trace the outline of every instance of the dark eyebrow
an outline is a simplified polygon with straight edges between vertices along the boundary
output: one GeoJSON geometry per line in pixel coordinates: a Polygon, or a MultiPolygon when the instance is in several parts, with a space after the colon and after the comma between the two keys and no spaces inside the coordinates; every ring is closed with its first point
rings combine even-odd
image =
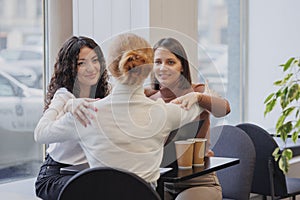
{"type": "MultiPolygon", "coordinates": [[[[79,58],[78,61],[80,60],[81,61],[87,60],[84,58],[79,58]]],[[[90,59],[94,59],[99,57],[96,55],[94,56],[90,59]]]]}
{"type": "Polygon", "coordinates": [[[167,61],[175,61],[175,59],[173,58],[168,58],[167,61]]]}

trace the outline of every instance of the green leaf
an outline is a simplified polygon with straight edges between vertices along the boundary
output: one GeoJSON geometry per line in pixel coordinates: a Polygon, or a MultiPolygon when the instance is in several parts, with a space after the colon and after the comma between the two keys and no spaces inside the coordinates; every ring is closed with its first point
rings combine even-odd
{"type": "Polygon", "coordinates": [[[293,105],[292,107],[290,107],[286,109],[283,111],[283,115],[286,117],[290,115],[295,108],[293,105]]]}
{"type": "Polygon", "coordinates": [[[268,101],[269,103],[269,101],[274,95],[274,93],[269,94],[271,95],[267,95],[269,96],[265,99],[264,103],[265,105],[268,101]]]}
{"type": "Polygon", "coordinates": [[[292,57],[284,64],[284,68],[283,71],[285,71],[289,68],[290,68],[291,65],[295,59],[296,58],[292,57]]]}
{"type": "Polygon", "coordinates": [[[292,157],[293,153],[291,150],[292,149],[284,149],[279,160],[279,163],[278,163],[281,170],[285,173],[287,173],[289,168],[289,161],[292,157]]]}
{"type": "Polygon", "coordinates": [[[289,103],[287,96],[288,91],[288,87],[285,87],[282,94],[280,98],[280,104],[282,109],[286,109],[285,108],[289,103]]]}
{"type": "Polygon", "coordinates": [[[276,93],[276,98],[280,97],[282,93],[283,92],[279,89],[276,93]]]}
{"type": "Polygon", "coordinates": [[[292,140],[295,144],[298,139],[298,132],[296,131],[294,131],[292,135],[292,140]]]}
{"type": "Polygon", "coordinates": [[[293,154],[292,150],[287,148],[288,149],[284,149],[282,153],[282,156],[284,156],[289,160],[292,158],[293,154]]]}
{"type": "Polygon", "coordinates": [[[294,98],[295,100],[297,96],[299,91],[299,88],[297,83],[296,83],[294,84],[290,87],[290,88],[288,92],[288,97],[290,102],[294,100],[294,98]]]}
{"type": "Polygon", "coordinates": [[[279,161],[277,160],[279,159],[281,155],[280,152],[280,148],[279,147],[275,148],[275,149],[272,154],[273,158],[274,156],[275,161],[279,161]]]}
{"type": "Polygon", "coordinates": [[[287,83],[288,80],[289,82],[289,80],[293,75],[293,73],[290,73],[286,75],[282,81],[281,85],[283,85],[287,83]]]}
{"type": "Polygon", "coordinates": [[[276,125],[276,129],[280,129],[278,128],[281,127],[283,125],[284,121],[286,118],[286,116],[285,115],[281,115],[277,121],[276,125]]]}
{"type": "Polygon", "coordinates": [[[279,131],[280,137],[284,142],[285,144],[286,142],[288,135],[287,133],[279,131]]]}
{"type": "Polygon", "coordinates": [[[300,128],[300,119],[298,119],[295,125],[295,128],[300,128]]]}
{"type": "Polygon", "coordinates": [[[281,139],[285,142],[286,142],[286,140],[289,134],[292,130],[293,126],[291,121],[289,121],[287,122],[278,128],[277,131],[280,135],[281,139]]]}
{"type": "Polygon", "coordinates": [[[285,156],[281,156],[279,160],[279,167],[283,172],[285,174],[288,172],[289,166],[288,160],[285,156]]]}
{"type": "Polygon", "coordinates": [[[281,86],[283,84],[283,80],[278,80],[274,82],[273,85],[277,86],[281,86]]]}
{"type": "Polygon", "coordinates": [[[298,101],[300,98],[300,87],[298,83],[298,87],[295,99],[298,101]]]}
{"type": "Polygon", "coordinates": [[[267,103],[264,114],[266,117],[266,114],[272,111],[276,104],[276,99],[271,100],[269,103],[267,103]]]}

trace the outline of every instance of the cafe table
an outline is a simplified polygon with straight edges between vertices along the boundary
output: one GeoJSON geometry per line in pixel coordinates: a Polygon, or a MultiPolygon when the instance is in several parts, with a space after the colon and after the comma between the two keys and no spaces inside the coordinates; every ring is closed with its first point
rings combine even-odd
{"type": "MultiPolygon", "coordinates": [[[[180,169],[171,165],[174,167],[170,168],[169,167],[165,168],[161,168],[160,170],[161,172],[161,176],[158,182],[163,185],[164,182],[178,182],[187,180],[200,176],[216,171],[229,167],[239,164],[239,159],[237,158],[219,157],[206,157],[205,160],[205,164],[202,166],[193,167],[190,169],[180,169]]],[[[66,167],[60,169],[60,173],[63,174],[75,174],[80,171],[89,168],[89,167],[88,163],[83,163],[83,164],[66,167]]],[[[162,198],[163,196],[163,191],[161,191],[158,187],[158,193],[159,193],[162,198]]]]}
{"type": "Polygon", "coordinates": [[[157,191],[161,197],[163,200],[164,198],[164,192],[165,188],[164,184],[165,182],[172,183],[176,183],[198,177],[206,174],[233,166],[239,164],[240,160],[238,158],[218,157],[205,157],[205,164],[202,166],[195,166],[190,169],[181,169],[177,168],[177,163],[173,164],[173,169],[161,175],[158,181],[157,191]]]}

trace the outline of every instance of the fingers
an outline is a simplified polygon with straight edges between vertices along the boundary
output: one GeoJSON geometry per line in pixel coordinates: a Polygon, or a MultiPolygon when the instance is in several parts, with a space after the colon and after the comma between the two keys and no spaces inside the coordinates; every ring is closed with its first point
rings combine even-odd
{"type": "Polygon", "coordinates": [[[181,98],[179,98],[181,97],[177,98],[171,101],[170,103],[179,104],[183,103],[182,102],[181,98]]]}
{"type": "Polygon", "coordinates": [[[180,104],[180,107],[186,110],[189,110],[192,106],[193,104],[197,102],[198,98],[197,100],[197,95],[194,93],[191,93],[187,94],[183,96],[177,98],[171,101],[171,103],[178,104],[180,104]]]}
{"type": "Polygon", "coordinates": [[[74,111],[75,116],[79,121],[82,125],[86,127],[89,124],[91,124],[91,122],[89,118],[90,114],[88,110],[82,105],[81,104],[75,112],[74,111]]]}
{"type": "Polygon", "coordinates": [[[74,113],[75,117],[79,120],[80,123],[86,127],[86,126],[91,124],[91,120],[95,118],[95,117],[88,108],[89,108],[90,105],[88,104],[83,104],[85,103],[81,104],[77,107],[75,112],[74,113]]]}
{"type": "Polygon", "coordinates": [[[214,152],[212,150],[208,150],[207,155],[206,153],[206,157],[213,157],[214,156],[214,152]]]}
{"type": "Polygon", "coordinates": [[[188,100],[184,99],[186,100],[183,100],[180,106],[182,107],[180,108],[187,109],[188,103],[189,103],[188,100]]]}
{"type": "Polygon", "coordinates": [[[190,100],[188,99],[184,99],[186,100],[182,101],[181,105],[181,109],[182,108],[186,110],[189,110],[193,104],[194,103],[190,100]]]}
{"type": "Polygon", "coordinates": [[[93,102],[97,101],[97,99],[85,99],[85,102],[83,103],[86,108],[89,109],[93,110],[93,111],[97,112],[99,110],[94,106],[93,102]]]}
{"type": "Polygon", "coordinates": [[[86,127],[87,125],[91,124],[92,119],[96,118],[93,112],[93,111],[96,112],[99,110],[94,106],[93,102],[96,100],[92,99],[75,99],[70,103],[72,103],[72,107],[71,112],[78,120],[82,125],[86,127]]]}

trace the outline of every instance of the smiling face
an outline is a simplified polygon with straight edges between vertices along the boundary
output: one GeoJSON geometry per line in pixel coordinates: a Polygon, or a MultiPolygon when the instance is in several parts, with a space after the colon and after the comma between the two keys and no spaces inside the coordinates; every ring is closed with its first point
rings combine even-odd
{"type": "Polygon", "coordinates": [[[159,48],[155,50],[154,57],[154,73],[156,78],[159,82],[161,86],[167,87],[170,86],[175,83],[180,79],[181,73],[183,70],[181,62],[175,55],[168,50],[164,48],[159,48]]]}
{"type": "Polygon", "coordinates": [[[100,63],[97,55],[93,49],[87,47],[83,47],[80,51],[77,62],[77,77],[79,84],[80,89],[81,91],[85,90],[89,91],[91,86],[95,85],[98,81],[100,76],[100,63]]]}

